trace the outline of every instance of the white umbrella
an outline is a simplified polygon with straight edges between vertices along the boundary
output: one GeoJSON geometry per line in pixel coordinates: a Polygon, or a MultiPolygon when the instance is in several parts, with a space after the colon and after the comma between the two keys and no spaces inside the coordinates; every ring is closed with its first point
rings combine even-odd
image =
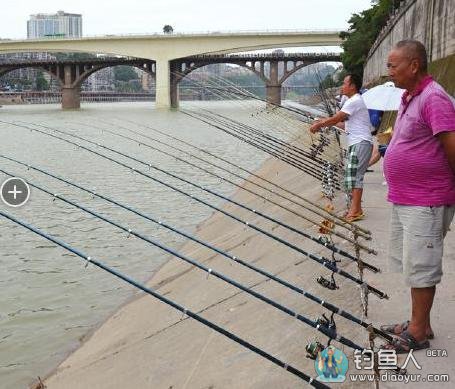
{"type": "Polygon", "coordinates": [[[398,110],[401,100],[402,94],[406,90],[395,87],[393,82],[386,82],[386,83],[379,85],[368,90],[361,95],[368,109],[372,109],[384,111],[389,111],[398,110]]]}

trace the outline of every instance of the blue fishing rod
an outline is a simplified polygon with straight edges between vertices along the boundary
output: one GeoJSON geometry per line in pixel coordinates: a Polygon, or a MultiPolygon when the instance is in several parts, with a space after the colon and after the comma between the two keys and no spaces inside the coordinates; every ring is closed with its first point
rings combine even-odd
{"type": "Polygon", "coordinates": [[[63,241],[53,237],[43,232],[29,224],[14,217],[0,210],[0,216],[1,216],[21,226],[76,255],[86,261],[86,266],[90,263],[99,268],[152,296],[164,303],[183,313],[185,315],[214,330],[275,364],[310,384],[312,386],[319,389],[330,389],[327,385],[318,381],[296,368],[284,362],[241,338],[221,327],[173,301],[141,283],[126,275],[118,271],[72,247],[63,241]]]}
{"type": "MultiPolygon", "coordinates": [[[[199,189],[211,194],[219,198],[257,215],[265,219],[281,226],[297,234],[313,241],[320,245],[322,245],[333,252],[343,256],[355,262],[364,264],[364,267],[374,272],[379,272],[378,268],[362,261],[344,250],[343,250],[326,240],[314,237],[313,236],[287,224],[269,216],[261,212],[210,189],[202,186],[170,172],[155,165],[151,164],[112,148],[77,135],[71,134],[64,131],[51,128],[47,126],[34,124],[35,126],[42,127],[52,131],[66,135],[75,138],[104,149],[143,165],[147,166],[149,169],[153,169],[173,178],[199,189]]],[[[376,255],[375,251],[359,243],[358,247],[376,255]]],[[[55,134],[42,133],[55,137],[55,134]]],[[[82,146],[76,143],[74,143],[80,147],[82,146]]],[[[57,139],[62,139],[64,138],[57,137],[57,139]]]]}
{"type": "MultiPolygon", "coordinates": [[[[205,266],[199,262],[170,248],[155,240],[147,237],[133,230],[99,214],[83,206],[65,198],[27,180],[29,185],[47,194],[89,214],[123,231],[128,233],[128,236],[134,236],[154,246],[171,255],[184,261],[201,270],[205,271],[208,275],[212,275],[217,278],[272,306],[290,316],[295,318],[322,333],[330,339],[335,340],[355,350],[361,350],[365,349],[343,336],[338,335],[335,327],[312,320],[271,299],[236,281],[212,269],[205,266]]],[[[16,176],[1,169],[0,171],[12,177],[16,176]]]]}
{"type": "Polygon", "coordinates": [[[387,294],[357,278],[353,276],[349,273],[343,270],[338,268],[335,261],[322,257],[310,253],[273,234],[230,213],[182,190],[176,187],[124,163],[113,158],[98,152],[80,144],[58,136],[54,134],[47,133],[38,129],[12,123],[1,121],[0,122],[12,125],[21,128],[25,128],[71,144],[79,148],[110,161],[131,171],[139,174],[152,180],[205,205],[261,233],[266,236],[271,238],[294,250],[320,264],[324,267],[354,282],[358,285],[365,287],[368,291],[373,293],[379,297],[388,299],[387,294]]]}
{"type": "MultiPolygon", "coordinates": [[[[393,339],[390,335],[366,322],[322,299],[282,279],[235,256],[193,236],[190,234],[165,223],[161,220],[145,214],[129,206],[116,201],[106,196],[86,188],[80,185],[42,169],[6,156],[0,154],[0,157],[30,169],[34,170],[85,192],[93,196],[115,205],[184,237],[205,247],[229,259],[274,281],[302,295],[310,300],[319,304],[333,313],[337,314],[369,330],[389,341],[393,339]]],[[[0,171],[10,176],[10,174],[0,168],[0,171]]]]}

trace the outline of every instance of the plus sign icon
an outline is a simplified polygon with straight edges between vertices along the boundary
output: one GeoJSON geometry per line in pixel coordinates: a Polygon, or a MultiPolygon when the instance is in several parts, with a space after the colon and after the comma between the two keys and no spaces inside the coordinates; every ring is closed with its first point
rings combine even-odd
{"type": "Polygon", "coordinates": [[[1,187],[0,194],[2,201],[7,205],[13,207],[19,207],[23,205],[28,201],[30,194],[30,190],[29,186],[22,178],[13,177],[8,179],[3,183],[1,187]]]}

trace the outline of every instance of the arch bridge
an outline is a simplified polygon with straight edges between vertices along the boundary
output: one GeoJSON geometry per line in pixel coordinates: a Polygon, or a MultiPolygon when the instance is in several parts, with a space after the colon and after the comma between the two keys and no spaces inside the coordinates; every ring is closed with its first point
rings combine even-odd
{"type": "MultiPolygon", "coordinates": [[[[217,55],[283,47],[339,46],[342,41],[339,35],[340,31],[326,31],[262,31],[191,33],[181,34],[126,35],[120,36],[112,35],[96,37],[43,39],[18,41],[14,40],[0,40],[0,53],[37,52],[77,52],[100,53],[112,56],[119,56],[147,60],[155,63],[154,73],[156,80],[156,107],[170,107],[172,93],[171,66],[177,66],[173,61],[181,62],[190,57],[202,55],[217,55]]],[[[65,88],[68,102],[74,101],[73,108],[77,108],[77,89],[75,84],[75,88],[65,88]]],[[[176,105],[175,96],[172,104],[176,105]]]]}
{"type": "MultiPolygon", "coordinates": [[[[186,76],[197,69],[210,64],[225,63],[233,64],[247,68],[264,81],[267,93],[267,101],[274,104],[281,104],[281,88],[285,80],[302,68],[314,63],[330,61],[340,61],[340,56],[336,53],[313,54],[308,53],[267,54],[217,55],[202,55],[189,57],[171,61],[170,70],[170,77],[171,81],[170,90],[171,107],[178,107],[178,84],[186,76]]],[[[90,75],[103,68],[121,65],[133,66],[146,72],[156,78],[156,62],[151,60],[136,58],[114,58],[103,57],[99,58],[76,60],[36,60],[4,61],[0,63],[0,77],[11,71],[27,67],[38,68],[44,71],[59,82],[62,90],[62,109],[76,109],[80,107],[80,97],[81,85],[90,75]]]]}

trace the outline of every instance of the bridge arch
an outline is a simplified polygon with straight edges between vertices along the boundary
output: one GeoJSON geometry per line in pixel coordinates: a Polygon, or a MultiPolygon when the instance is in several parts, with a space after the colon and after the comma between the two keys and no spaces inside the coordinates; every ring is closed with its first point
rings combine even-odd
{"type": "MultiPolygon", "coordinates": [[[[254,68],[252,64],[248,63],[236,63],[233,61],[225,61],[227,62],[207,63],[183,63],[179,66],[179,70],[175,70],[175,66],[171,74],[171,78],[172,82],[171,85],[175,86],[174,92],[177,96],[179,93],[179,88],[181,82],[188,76],[192,73],[198,70],[208,66],[220,64],[227,65],[236,65],[248,70],[250,74],[256,76],[257,80],[263,83],[263,86],[266,87],[267,79],[262,75],[254,68]]],[[[171,101],[175,102],[175,108],[178,104],[177,100],[179,97],[174,95],[171,101]]],[[[218,94],[220,95],[224,93],[222,92],[211,92],[214,94],[218,94]]]]}
{"type": "Polygon", "coordinates": [[[50,61],[30,60],[25,60],[19,65],[9,62],[0,63],[0,77],[14,70],[25,68],[36,68],[45,72],[58,81],[62,91],[62,108],[67,109],[76,109],[80,107],[80,95],[82,83],[99,70],[120,65],[132,66],[155,76],[156,72],[156,65],[153,61],[137,58],[133,59],[117,58],[108,58],[103,57],[87,59],[62,61],[54,60],[50,61]]]}
{"type": "Polygon", "coordinates": [[[14,67],[2,68],[0,64],[0,79],[9,73],[10,73],[17,70],[26,69],[33,69],[45,72],[47,74],[51,77],[59,82],[61,81],[56,77],[56,75],[55,74],[44,68],[40,66],[25,66],[27,67],[21,66],[14,67]]]}
{"type": "Polygon", "coordinates": [[[207,65],[218,63],[238,65],[251,71],[255,74],[265,83],[266,91],[266,100],[273,105],[281,105],[281,87],[286,80],[298,71],[310,65],[321,62],[333,61],[339,59],[339,55],[332,53],[302,55],[278,53],[270,54],[257,54],[196,56],[170,62],[170,71],[171,107],[178,107],[178,86],[179,82],[192,72],[207,65]]]}

